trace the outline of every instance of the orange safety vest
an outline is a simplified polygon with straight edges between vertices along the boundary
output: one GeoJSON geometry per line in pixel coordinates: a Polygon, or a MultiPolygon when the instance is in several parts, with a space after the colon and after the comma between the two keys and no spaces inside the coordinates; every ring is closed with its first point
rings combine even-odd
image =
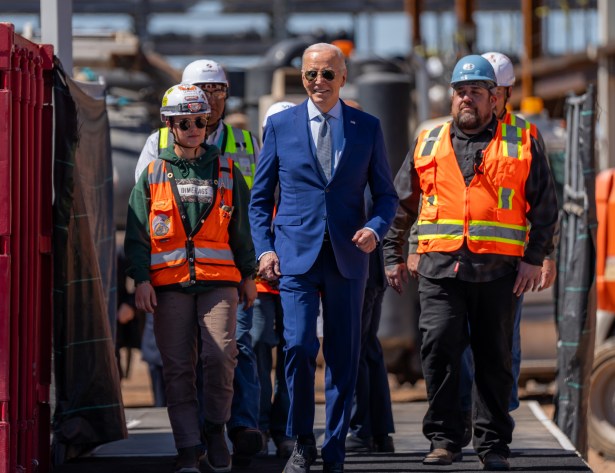
{"type": "Polygon", "coordinates": [[[529,129],[530,133],[533,138],[538,139],[538,130],[536,125],[522,118],[517,115],[510,112],[507,112],[503,118],[502,121],[507,124],[515,126],[520,128],[524,128],[529,129]]]}
{"type": "Polygon", "coordinates": [[[450,135],[450,121],[431,130],[424,130],[419,136],[414,155],[414,164],[419,177],[422,194],[422,204],[418,222],[418,253],[435,252],[451,252],[460,248],[465,240],[470,250],[475,253],[487,253],[517,256],[523,256],[528,229],[526,218],[527,203],[525,197],[525,185],[532,160],[530,135],[528,130],[500,122],[495,136],[483,152],[483,159],[470,185],[466,186],[454,153],[450,135]]]}
{"type": "Polygon", "coordinates": [[[274,289],[266,280],[262,279],[259,276],[255,279],[257,291],[259,293],[264,293],[279,294],[279,290],[278,289],[274,289]]]}
{"type": "Polygon", "coordinates": [[[233,209],[232,191],[233,187],[233,163],[231,159],[220,157],[218,161],[218,178],[214,201],[203,215],[198,225],[191,231],[187,227],[188,219],[179,198],[173,174],[163,159],[157,159],[148,165],[148,177],[151,199],[149,222],[150,226],[151,255],[150,272],[153,286],[180,285],[184,287],[192,285],[199,281],[210,281],[240,283],[241,274],[235,265],[233,253],[229,245],[228,227],[233,209]]]}

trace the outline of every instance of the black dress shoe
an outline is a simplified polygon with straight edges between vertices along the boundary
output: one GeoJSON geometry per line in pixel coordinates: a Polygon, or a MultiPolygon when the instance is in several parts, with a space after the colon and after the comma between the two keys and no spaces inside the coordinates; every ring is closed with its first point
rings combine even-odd
{"type": "Polygon", "coordinates": [[[394,453],[395,451],[394,443],[393,438],[389,435],[380,435],[374,436],[373,442],[374,446],[374,450],[379,453],[394,453]]]}
{"type": "Polygon", "coordinates": [[[310,473],[310,467],[314,462],[317,456],[317,450],[314,442],[299,443],[297,440],[292,454],[288,460],[282,473],[310,473]]]}
{"type": "Polygon", "coordinates": [[[323,473],[343,473],[344,471],[344,465],[343,463],[331,462],[325,462],[323,466],[323,473]]]}
{"type": "Polygon", "coordinates": [[[508,459],[502,455],[497,453],[491,452],[485,455],[481,460],[483,464],[483,470],[490,471],[510,471],[510,465],[508,459]]]}
{"type": "Polygon", "coordinates": [[[372,442],[371,438],[362,438],[354,434],[350,433],[346,435],[345,444],[345,452],[372,452],[372,442]]]}

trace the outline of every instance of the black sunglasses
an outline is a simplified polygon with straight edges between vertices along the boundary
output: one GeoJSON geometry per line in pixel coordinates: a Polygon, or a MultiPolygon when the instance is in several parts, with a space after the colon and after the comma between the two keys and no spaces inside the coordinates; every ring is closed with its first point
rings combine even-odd
{"type": "Polygon", "coordinates": [[[318,76],[320,74],[322,78],[327,81],[332,81],[335,77],[335,71],[328,69],[319,71],[313,70],[304,71],[304,78],[309,82],[313,82],[318,76]]]}
{"type": "Polygon", "coordinates": [[[201,117],[200,117],[195,120],[194,121],[187,118],[181,120],[181,121],[177,122],[178,127],[183,131],[186,131],[190,129],[193,123],[195,124],[197,128],[201,129],[205,128],[207,124],[207,120],[201,117]]]}

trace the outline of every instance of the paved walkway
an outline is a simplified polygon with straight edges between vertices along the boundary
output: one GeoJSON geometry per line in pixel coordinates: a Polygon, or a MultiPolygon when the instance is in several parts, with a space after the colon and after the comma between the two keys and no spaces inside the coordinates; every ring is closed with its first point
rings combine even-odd
{"type": "MultiPolygon", "coordinates": [[[[125,410],[129,431],[129,439],[103,445],[94,451],[91,456],[73,461],[54,469],[52,473],[169,473],[173,471],[173,457],[175,453],[167,415],[165,409],[141,408],[125,410]]],[[[426,408],[426,402],[394,403],[394,415],[397,431],[394,435],[396,454],[348,454],[345,471],[349,473],[367,472],[371,473],[442,472],[473,472],[481,469],[480,462],[471,447],[464,449],[464,457],[462,461],[446,467],[422,465],[422,459],[428,447],[427,442],[421,433],[421,421],[426,408]]],[[[513,413],[516,425],[512,449],[511,464],[512,470],[528,472],[590,472],[591,470],[576,452],[568,440],[546,417],[535,401],[522,402],[519,409],[513,413]]],[[[256,473],[281,473],[286,462],[272,456],[255,458],[249,468],[234,468],[233,471],[256,473]]],[[[317,436],[322,434],[324,423],[324,406],[318,403],[315,430],[317,436]]],[[[310,471],[316,473],[322,471],[322,463],[318,460],[310,471]]],[[[269,447],[273,454],[273,444],[269,447]]]]}

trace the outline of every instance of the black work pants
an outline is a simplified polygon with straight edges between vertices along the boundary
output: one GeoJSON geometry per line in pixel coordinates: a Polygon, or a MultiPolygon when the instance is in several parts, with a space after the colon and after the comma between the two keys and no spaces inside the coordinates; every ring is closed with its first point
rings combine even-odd
{"type": "Polygon", "coordinates": [[[422,334],[421,357],[426,384],[429,406],[423,421],[423,433],[430,441],[433,448],[445,448],[454,452],[460,450],[464,428],[459,393],[459,377],[462,354],[469,342],[473,352],[475,367],[475,376],[473,394],[474,449],[482,459],[487,452],[496,452],[508,458],[509,454],[508,444],[512,441],[513,422],[507,411],[513,379],[511,369],[512,337],[516,299],[512,291],[516,272],[493,281],[477,283],[467,282],[452,278],[434,279],[420,277],[419,290],[421,309],[419,327],[422,334]]]}

